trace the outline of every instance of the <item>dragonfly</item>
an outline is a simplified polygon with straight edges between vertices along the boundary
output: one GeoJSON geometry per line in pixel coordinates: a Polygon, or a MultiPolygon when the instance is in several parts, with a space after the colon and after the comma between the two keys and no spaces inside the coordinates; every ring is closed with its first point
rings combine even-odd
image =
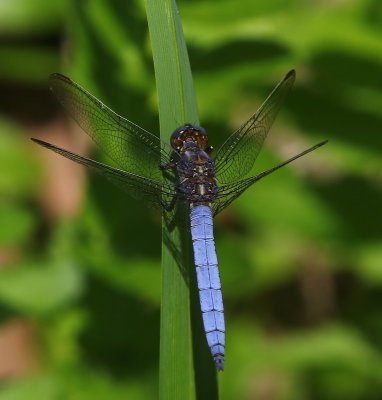
{"type": "Polygon", "coordinates": [[[189,217],[189,226],[193,248],[196,274],[202,317],[207,343],[218,371],[224,370],[225,346],[225,322],[220,277],[214,239],[213,218],[255,183],[284,166],[324,145],[327,141],[323,141],[285,161],[280,164],[255,175],[250,173],[269,131],[279,111],[295,80],[296,74],[292,69],[277,85],[257,111],[253,114],[235,131],[227,139],[213,155],[207,131],[202,127],[187,123],[177,128],[172,134],[169,143],[164,143],[160,138],[114,112],[82,87],[66,76],[56,73],[50,76],[50,88],[61,104],[72,117],[115,164],[115,167],[87,158],[38,139],[31,138],[34,142],[92,170],[104,176],[118,185],[134,197],[162,210],[164,214],[172,214],[179,204],[185,204],[189,217]]]}

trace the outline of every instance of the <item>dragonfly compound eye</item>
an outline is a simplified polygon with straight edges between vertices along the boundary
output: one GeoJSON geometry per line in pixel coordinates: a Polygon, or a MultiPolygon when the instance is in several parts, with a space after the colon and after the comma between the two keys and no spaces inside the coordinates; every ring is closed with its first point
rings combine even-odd
{"type": "Polygon", "coordinates": [[[175,150],[179,150],[183,143],[182,136],[187,129],[187,126],[182,126],[178,128],[172,133],[170,140],[170,142],[172,146],[175,150]]]}
{"type": "Polygon", "coordinates": [[[184,142],[197,142],[198,146],[204,149],[207,145],[208,141],[208,137],[207,133],[204,128],[198,126],[194,126],[190,124],[185,125],[178,128],[172,133],[171,138],[171,144],[174,149],[178,150],[178,148],[182,147],[184,142]]]}

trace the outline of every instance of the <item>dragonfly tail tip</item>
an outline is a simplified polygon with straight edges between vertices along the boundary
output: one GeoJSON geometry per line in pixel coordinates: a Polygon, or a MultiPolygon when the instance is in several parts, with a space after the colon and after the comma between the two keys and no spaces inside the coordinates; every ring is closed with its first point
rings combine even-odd
{"type": "Polygon", "coordinates": [[[218,355],[214,357],[215,362],[216,366],[216,367],[219,372],[224,370],[224,356],[222,355],[218,355]]]}

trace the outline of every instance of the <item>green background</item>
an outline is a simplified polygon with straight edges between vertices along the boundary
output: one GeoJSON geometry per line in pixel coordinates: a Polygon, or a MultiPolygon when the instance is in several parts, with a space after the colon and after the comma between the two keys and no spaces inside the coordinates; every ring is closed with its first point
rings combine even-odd
{"type": "MultiPolygon", "coordinates": [[[[379,0],[315,1],[299,0],[178,0],[193,73],[201,123],[208,131],[215,148],[259,106],[278,81],[291,68],[297,69],[297,81],[268,138],[253,170],[259,172],[322,140],[329,139],[328,145],[256,184],[216,219],[216,239],[226,311],[227,341],[226,371],[218,376],[221,399],[292,400],[378,400],[382,398],[382,5],[379,0]]],[[[142,1],[94,1],[0,0],[0,400],[155,399],[158,391],[160,279],[160,218],[98,176],[85,176],[82,169],[39,150],[28,138],[34,136],[104,160],[82,133],[71,130],[47,87],[47,75],[58,70],[74,78],[117,112],[153,132],[159,131],[154,73],[145,12],[142,1]]]]}

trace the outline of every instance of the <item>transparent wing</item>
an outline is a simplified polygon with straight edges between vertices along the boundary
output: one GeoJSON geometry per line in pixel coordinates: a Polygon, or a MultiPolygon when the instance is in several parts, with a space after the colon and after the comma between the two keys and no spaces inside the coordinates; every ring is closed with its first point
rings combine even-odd
{"type": "Polygon", "coordinates": [[[165,183],[123,171],[93,160],[86,158],[43,141],[36,139],[31,139],[36,143],[80,164],[87,166],[92,170],[104,176],[126,191],[132,196],[139,199],[143,199],[147,204],[158,209],[166,208],[168,204],[170,204],[176,194],[175,190],[169,185],[165,183]]]}
{"type": "Polygon", "coordinates": [[[160,162],[168,163],[172,154],[170,146],[164,143],[156,136],[117,114],[80,86],[69,78],[60,74],[52,74],[49,81],[51,89],[60,102],[73,118],[96,143],[116,164],[120,168],[125,171],[153,179],[161,180],[160,162]]]}
{"type": "Polygon", "coordinates": [[[251,169],[260,151],[267,134],[295,80],[295,71],[291,70],[276,87],[257,111],[236,131],[228,138],[218,150],[214,160],[216,168],[217,181],[221,184],[233,182],[245,176],[251,169]]]}
{"type": "Polygon", "coordinates": [[[270,174],[284,166],[301,157],[313,151],[327,143],[328,141],[326,140],[302,152],[278,165],[272,168],[262,172],[255,176],[244,179],[230,184],[224,185],[219,188],[218,194],[216,199],[213,203],[212,207],[214,215],[216,215],[229,205],[233,201],[237,198],[248,188],[253,184],[264,177],[270,174]]]}

